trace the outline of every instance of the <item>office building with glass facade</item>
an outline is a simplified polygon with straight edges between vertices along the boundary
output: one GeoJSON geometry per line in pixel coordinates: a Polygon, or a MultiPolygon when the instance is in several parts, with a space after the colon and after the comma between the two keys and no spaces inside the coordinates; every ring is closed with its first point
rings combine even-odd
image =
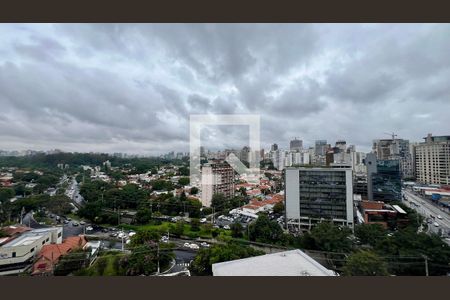
{"type": "Polygon", "coordinates": [[[317,223],[323,221],[331,221],[337,224],[353,227],[353,196],[352,171],[350,167],[346,168],[310,168],[302,167],[300,168],[287,168],[285,176],[285,191],[286,225],[290,231],[309,230],[317,223]]]}

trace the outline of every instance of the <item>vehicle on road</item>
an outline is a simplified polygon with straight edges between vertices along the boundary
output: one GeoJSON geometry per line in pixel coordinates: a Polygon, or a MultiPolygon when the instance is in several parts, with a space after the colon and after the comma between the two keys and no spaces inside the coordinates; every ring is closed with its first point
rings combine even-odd
{"type": "Polygon", "coordinates": [[[203,242],[199,245],[202,247],[208,248],[211,246],[208,244],[209,243],[203,242]]]}
{"type": "Polygon", "coordinates": [[[64,220],[63,223],[65,224],[69,224],[69,221],[68,220],[64,220]]]}
{"type": "Polygon", "coordinates": [[[207,221],[207,219],[205,218],[201,218],[200,221],[200,223],[206,223],[207,221]]]}
{"type": "Polygon", "coordinates": [[[193,243],[191,243],[190,246],[191,249],[198,250],[200,248],[197,244],[193,243]]]}
{"type": "Polygon", "coordinates": [[[183,247],[185,247],[190,248],[190,244],[187,242],[185,243],[184,243],[183,247]]]}
{"type": "Polygon", "coordinates": [[[58,216],[56,216],[56,221],[60,221],[60,217],[58,216]]]}
{"type": "Polygon", "coordinates": [[[85,225],[86,223],[84,221],[80,221],[80,225],[85,225]]]}
{"type": "Polygon", "coordinates": [[[437,218],[441,220],[442,220],[442,216],[441,215],[437,215],[437,218]]]}
{"type": "Polygon", "coordinates": [[[229,225],[225,225],[223,228],[227,230],[231,229],[230,228],[230,226],[229,225]]]}
{"type": "Polygon", "coordinates": [[[79,226],[79,223],[75,222],[74,223],[73,221],[72,226],[79,226]]]}
{"type": "Polygon", "coordinates": [[[430,213],[430,218],[435,219],[435,216],[431,214],[430,213]]]}
{"type": "Polygon", "coordinates": [[[93,231],[93,227],[91,226],[87,226],[86,229],[86,231],[93,231]]]}
{"type": "Polygon", "coordinates": [[[439,227],[439,224],[436,222],[434,222],[434,226],[437,227],[439,227]]]}

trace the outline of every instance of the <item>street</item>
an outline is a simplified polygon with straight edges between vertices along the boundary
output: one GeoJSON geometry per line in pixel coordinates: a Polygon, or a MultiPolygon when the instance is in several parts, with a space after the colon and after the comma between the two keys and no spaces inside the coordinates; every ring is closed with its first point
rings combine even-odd
{"type": "Polygon", "coordinates": [[[414,209],[423,216],[432,220],[432,224],[428,224],[429,231],[437,234],[441,228],[443,236],[447,237],[450,232],[450,216],[445,212],[441,210],[435,205],[428,200],[421,197],[406,189],[402,190],[406,196],[408,201],[403,201],[403,203],[409,207],[414,209]],[[439,225],[438,227],[434,226],[435,221],[439,225]],[[437,215],[442,217],[442,219],[438,219],[437,215]],[[432,215],[434,218],[429,217],[432,215]]]}

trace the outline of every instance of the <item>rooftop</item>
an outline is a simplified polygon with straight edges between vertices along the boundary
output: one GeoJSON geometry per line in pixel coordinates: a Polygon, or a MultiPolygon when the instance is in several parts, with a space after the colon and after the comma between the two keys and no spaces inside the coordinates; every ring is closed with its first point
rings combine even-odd
{"type": "Polygon", "coordinates": [[[327,269],[305,253],[298,249],[253,257],[213,264],[212,269],[214,276],[337,276],[333,271],[327,269]]]}

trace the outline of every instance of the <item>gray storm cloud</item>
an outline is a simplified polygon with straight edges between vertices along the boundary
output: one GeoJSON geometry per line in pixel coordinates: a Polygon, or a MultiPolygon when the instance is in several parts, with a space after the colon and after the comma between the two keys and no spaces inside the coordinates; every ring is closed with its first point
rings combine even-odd
{"type": "MultiPolygon", "coordinates": [[[[364,151],[369,151],[372,139],[384,137],[384,132],[396,131],[403,138],[418,141],[429,132],[436,134],[450,134],[449,110],[450,104],[450,26],[443,24],[382,24],[173,24],[1,24],[0,29],[0,149],[45,149],[58,148],[68,151],[86,151],[127,152],[155,154],[170,151],[189,151],[189,114],[257,114],[261,115],[262,145],[266,147],[275,142],[286,148],[291,137],[299,137],[309,146],[317,139],[326,139],[331,143],[342,138],[364,151]]],[[[248,135],[242,127],[220,128],[207,128],[202,135],[207,147],[239,147],[245,145],[248,135]]]]}

